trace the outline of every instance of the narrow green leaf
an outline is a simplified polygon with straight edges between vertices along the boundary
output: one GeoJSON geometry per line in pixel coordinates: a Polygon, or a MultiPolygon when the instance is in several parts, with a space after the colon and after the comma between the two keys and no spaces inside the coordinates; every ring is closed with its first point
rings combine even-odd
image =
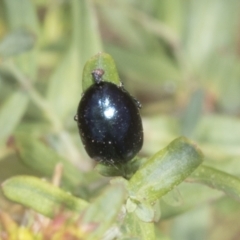
{"type": "Polygon", "coordinates": [[[105,3],[106,4],[99,4],[98,8],[101,15],[101,18],[114,33],[115,34],[120,37],[125,44],[131,49],[133,48],[136,49],[142,49],[144,46],[147,37],[149,41],[149,38],[150,34],[141,35],[142,32],[141,29],[137,28],[135,23],[128,17],[128,13],[125,9],[129,7],[132,6],[126,2],[128,1],[123,1],[119,2],[116,2],[116,3],[115,7],[109,7],[109,4],[105,3]],[[122,5],[119,3],[123,3],[124,7],[118,5],[122,5]]]}
{"type": "Polygon", "coordinates": [[[82,87],[83,91],[84,91],[90,87],[93,83],[93,81],[91,73],[94,69],[99,68],[104,70],[105,72],[103,79],[106,81],[114,83],[117,85],[121,84],[118,74],[116,66],[114,61],[110,55],[106,53],[99,53],[90,59],[89,59],[85,65],[83,70],[82,87]]]}
{"type": "Polygon", "coordinates": [[[189,100],[189,102],[186,108],[182,118],[181,121],[181,131],[182,135],[189,137],[190,137],[198,123],[202,115],[203,105],[205,95],[203,90],[201,89],[199,89],[194,92],[193,93],[189,100]]]}
{"type": "Polygon", "coordinates": [[[77,47],[79,50],[81,61],[82,66],[91,56],[103,50],[102,49],[101,37],[98,24],[98,20],[95,8],[95,4],[93,1],[85,0],[74,0],[70,2],[72,6],[73,26],[73,45],[77,47]]]}
{"type": "Polygon", "coordinates": [[[87,207],[88,203],[80,198],[77,198],[66,192],[54,186],[49,183],[39,179],[35,177],[27,176],[17,176],[9,179],[5,181],[2,185],[2,189],[5,196],[9,199],[25,206],[29,207],[42,214],[48,217],[53,217],[57,210],[61,209],[62,207],[75,212],[79,213],[87,207]]]}
{"type": "Polygon", "coordinates": [[[0,141],[5,141],[7,137],[9,137],[13,132],[16,126],[17,126],[25,112],[27,108],[28,102],[28,97],[23,91],[19,90],[19,91],[14,92],[2,105],[0,109],[0,130],[1,128],[0,135],[0,141]]]}
{"type": "Polygon", "coordinates": [[[76,188],[80,183],[84,183],[84,177],[82,173],[68,161],[64,158],[60,156],[55,152],[37,139],[28,134],[18,134],[15,138],[15,142],[20,159],[29,167],[46,176],[51,177],[53,174],[56,165],[60,162],[63,166],[63,174],[62,178],[63,184],[72,190],[76,188]]]}
{"type": "Polygon", "coordinates": [[[119,184],[115,184],[109,188],[92,203],[86,210],[83,217],[82,222],[86,224],[96,224],[96,228],[88,237],[89,240],[92,239],[102,239],[103,234],[116,222],[117,215],[118,215],[121,209],[123,203],[125,199],[125,192],[123,187],[119,184]]]}
{"type": "Polygon", "coordinates": [[[4,3],[6,8],[7,16],[9,23],[9,24],[12,29],[27,28],[33,29],[37,30],[36,34],[39,30],[39,25],[36,13],[34,8],[34,4],[29,0],[17,0],[19,1],[11,0],[4,0],[4,3]]]}
{"type": "Polygon", "coordinates": [[[87,0],[71,0],[72,16],[72,41],[68,51],[63,60],[56,69],[50,79],[47,93],[47,97],[53,108],[60,117],[64,119],[70,115],[74,115],[77,107],[77,102],[81,96],[81,82],[82,70],[85,62],[94,54],[102,50],[101,43],[101,38],[98,29],[96,15],[93,4],[87,0]]]}
{"type": "Polygon", "coordinates": [[[234,118],[229,116],[218,115],[210,114],[212,115],[203,117],[197,127],[195,134],[195,138],[201,145],[206,156],[207,156],[213,159],[221,159],[228,158],[233,156],[238,158],[240,154],[240,150],[239,146],[240,140],[240,122],[238,118],[234,118]]]}
{"type": "Polygon", "coordinates": [[[173,203],[168,201],[170,200],[168,198],[166,202],[165,195],[162,199],[161,197],[161,219],[163,220],[176,217],[177,216],[194,208],[196,208],[205,204],[215,201],[223,196],[223,193],[214,189],[211,189],[205,185],[201,185],[196,183],[192,183],[192,184],[187,183],[188,179],[187,179],[177,187],[179,192],[180,192],[182,198],[180,204],[171,204],[173,203]],[[196,193],[197,190],[197,195],[196,193]]]}
{"type": "Polygon", "coordinates": [[[7,57],[17,55],[21,53],[25,52],[29,50],[33,47],[35,42],[35,38],[33,34],[31,32],[21,29],[11,32],[7,35],[5,37],[0,43],[0,56],[3,57],[7,57]]]}
{"type": "MultiPolygon", "coordinates": [[[[237,42],[234,40],[236,35],[235,35],[238,28],[237,24],[239,21],[239,1],[232,1],[230,5],[229,2],[220,0],[222,1],[214,0],[212,1],[204,0],[201,1],[188,1],[188,6],[186,7],[185,22],[189,23],[186,27],[186,33],[185,33],[187,37],[184,44],[184,50],[186,53],[188,58],[188,62],[196,72],[196,70],[200,73],[208,69],[208,65],[211,64],[212,58],[217,52],[219,48],[223,47],[230,48],[234,47],[237,42]],[[202,17],[204,14],[204,18],[202,17]]],[[[218,54],[219,63],[221,60],[221,54],[218,54]]],[[[206,78],[207,83],[209,87],[209,80],[210,79],[206,78]]],[[[225,63],[223,67],[226,67],[225,63]]]]}
{"type": "Polygon", "coordinates": [[[183,33],[183,25],[184,15],[182,10],[184,3],[180,0],[166,0],[162,1],[156,1],[157,6],[156,9],[158,17],[173,30],[179,35],[177,36],[181,36],[181,33],[183,33]]]}
{"type": "Polygon", "coordinates": [[[73,31],[71,44],[69,50],[62,62],[50,78],[50,83],[48,88],[47,97],[53,108],[63,120],[71,114],[74,115],[76,110],[77,104],[81,96],[81,77],[84,64],[92,55],[102,50],[100,36],[97,25],[96,14],[91,1],[85,0],[80,1],[78,0],[71,1],[73,23],[72,24],[73,31]]]}
{"type": "Polygon", "coordinates": [[[49,80],[49,83],[47,91],[47,97],[48,101],[51,105],[55,112],[62,120],[71,114],[74,115],[76,110],[77,104],[81,94],[81,76],[80,72],[82,67],[79,61],[79,56],[78,49],[71,47],[62,61],[53,73],[49,80]]]}
{"type": "Polygon", "coordinates": [[[236,200],[240,201],[240,179],[237,177],[231,175],[222,171],[206,166],[201,166],[195,171],[193,173],[187,180],[189,182],[195,182],[200,183],[219,190],[222,191],[231,197],[236,199],[236,200]]]}
{"type": "Polygon", "coordinates": [[[168,85],[175,87],[181,78],[181,74],[179,70],[174,63],[170,57],[163,52],[162,54],[157,54],[152,52],[148,53],[142,52],[135,52],[131,50],[118,47],[109,44],[106,48],[109,53],[113,55],[118,67],[119,71],[123,72],[125,76],[127,76],[132,79],[137,79],[137,81],[146,84],[146,78],[150,82],[158,84],[160,83],[168,85]]]}
{"type": "Polygon", "coordinates": [[[129,194],[131,198],[135,199],[140,202],[145,201],[151,203],[155,201],[161,197],[178,185],[200,165],[203,159],[202,153],[191,143],[184,137],[180,137],[171,142],[168,146],[151,157],[132,177],[129,182],[129,194]]]}
{"type": "MultiPolygon", "coordinates": [[[[4,8],[7,17],[9,29],[13,30],[26,29],[36,36],[37,39],[40,31],[38,18],[36,9],[33,2],[29,0],[17,0],[19,1],[11,0],[4,0],[4,8]]],[[[37,74],[38,63],[37,58],[38,51],[36,47],[28,52],[15,57],[14,60],[20,69],[29,77],[34,81],[37,74]]]]}

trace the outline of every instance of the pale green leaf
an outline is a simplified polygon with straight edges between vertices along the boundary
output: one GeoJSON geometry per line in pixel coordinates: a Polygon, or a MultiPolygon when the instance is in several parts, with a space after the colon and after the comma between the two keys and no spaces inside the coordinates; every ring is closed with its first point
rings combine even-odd
{"type": "Polygon", "coordinates": [[[146,52],[138,52],[118,47],[112,45],[108,45],[106,49],[114,58],[120,71],[124,73],[129,78],[136,79],[140,82],[145,83],[150,81],[154,83],[163,83],[176,84],[180,80],[181,74],[179,70],[172,60],[165,54],[157,54],[154,52],[144,53],[146,52]]]}
{"type": "Polygon", "coordinates": [[[158,152],[147,160],[145,164],[133,175],[129,182],[129,194],[131,198],[135,199],[140,202],[145,201],[151,203],[155,201],[178,185],[200,165],[203,160],[203,156],[199,149],[185,138],[184,137],[180,137],[171,142],[167,147],[162,150],[158,152]]]}
{"type": "Polygon", "coordinates": [[[181,134],[185,136],[190,137],[192,134],[200,119],[202,115],[203,108],[203,104],[205,95],[203,91],[204,90],[198,89],[197,91],[193,92],[189,100],[189,102],[183,114],[181,121],[181,134]]]}
{"type": "Polygon", "coordinates": [[[231,197],[232,197],[237,200],[240,201],[240,179],[237,177],[211,167],[205,166],[200,166],[195,172],[194,170],[193,174],[186,180],[190,182],[195,182],[207,185],[208,186],[216,189],[222,191],[231,197]]]}
{"type": "Polygon", "coordinates": [[[95,69],[100,68],[98,69],[103,69],[105,73],[104,72],[103,79],[106,81],[114,83],[117,85],[121,85],[120,81],[115,63],[113,59],[109,54],[105,53],[98,53],[98,54],[89,59],[86,63],[83,70],[82,89],[84,91],[90,87],[93,83],[91,72],[95,69]]]}
{"type": "MultiPolygon", "coordinates": [[[[32,1],[28,0],[17,0],[19,1],[11,0],[4,0],[4,4],[8,22],[10,29],[13,30],[25,29],[29,31],[38,39],[40,30],[39,27],[39,23],[37,13],[34,5],[32,1]]],[[[19,68],[29,77],[33,80],[35,80],[37,72],[38,63],[37,60],[37,56],[38,52],[35,48],[30,51],[24,54],[22,54],[14,58],[15,61],[19,68]]]]}
{"type": "Polygon", "coordinates": [[[82,173],[68,161],[66,159],[59,155],[51,149],[37,139],[28,134],[17,134],[15,138],[15,144],[19,155],[24,164],[42,174],[45,176],[51,177],[57,164],[60,163],[63,165],[63,174],[62,178],[63,184],[72,190],[76,190],[76,188],[80,183],[84,183],[84,177],[82,173]]]}
{"type": "Polygon", "coordinates": [[[47,92],[47,98],[52,107],[57,115],[62,119],[66,118],[70,114],[72,114],[72,119],[75,113],[77,105],[81,95],[81,79],[80,74],[82,66],[79,61],[78,49],[74,48],[70,48],[70,49],[62,61],[50,77],[47,92]]]}
{"type": "Polygon", "coordinates": [[[32,30],[36,30],[36,34],[39,30],[39,25],[34,5],[33,5],[32,1],[28,0],[17,0],[19,1],[11,0],[4,0],[5,8],[6,6],[7,17],[11,28],[14,29],[25,28],[29,28],[32,30]]]}
{"type": "Polygon", "coordinates": [[[28,104],[28,96],[21,90],[15,92],[1,105],[0,112],[0,130],[1,128],[0,135],[0,141],[5,141],[13,132],[23,116],[27,108],[28,104]]]}
{"type": "Polygon", "coordinates": [[[59,188],[54,186],[47,182],[39,179],[35,177],[27,176],[17,176],[9,179],[5,181],[2,185],[2,189],[5,196],[9,199],[25,206],[29,207],[42,214],[48,217],[54,217],[57,211],[61,210],[62,207],[80,214],[88,205],[87,202],[79,198],[74,197],[69,193],[65,192],[59,188]]]}
{"type": "Polygon", "coordinates": [[[0,43],[0,56],[3,57],[7,57],[17,55],[29,50],[33,47],[35,42],[35,38],[33,34],[32,35],[29,31],[21,30],[17,30],[12,32],[11,32],[7,35],[4,38],[0,43]]]}
{"type": "Polygon", "coordinates": [[[72,43],[64,59],[56,69],[50,78],[47,93],[47,97],[53,108],[61,119],[65,119],[70,115],[74,116],[78,102],[81,96],[81,81],[82,71],[85,61],[98,52],[102,50],[101,45],[100,36],[98,31],[95,13],[91,1],[85,1],[74,0],[71,2],[73,22],[72,21],[73,30],[72,43]]]}
{"type": "Polygon", "coordinates": [[[89,240],[97,239],[101,239],[103,235],[116,221],[117,216],[120,212],[123,203],[125,199],[125,192],[123,186],[119,184],[115,184],[109,188],[102,193],[86,210],[82,219],[83,224],[96,224],[96,228],[88,237],[89,240]]]}

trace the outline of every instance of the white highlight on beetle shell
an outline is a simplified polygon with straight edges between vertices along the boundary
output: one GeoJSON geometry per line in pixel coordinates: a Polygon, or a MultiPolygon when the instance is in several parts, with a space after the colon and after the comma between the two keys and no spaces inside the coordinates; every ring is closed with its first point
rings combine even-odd
{"type": "Polygon", "coordinates": [[[104,112],[105,117],[109,119],[113,117],[115,112],[115,109],[112,107],[108,107],[110,108],[107,108],[104,112]]]}
{"type": "Polygon", "coordinates": [[[109,106],[110,104],[109,99],[107,98],[103,101],[99,101],[99,105],[103,105],[104,109],[105,109],[103,113],[104,113],[104,114],[107,119],[111,119],[114,115],[116,110],[115,109],[115,108],[109,106]]]}

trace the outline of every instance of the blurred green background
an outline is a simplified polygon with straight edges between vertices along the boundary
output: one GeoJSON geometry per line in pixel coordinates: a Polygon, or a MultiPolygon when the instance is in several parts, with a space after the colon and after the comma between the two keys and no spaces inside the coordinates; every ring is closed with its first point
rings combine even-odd
{"type": "MultiPolygon", "coordinates": [[[[101,51],[109,53],[114,59],[125,87],[131,94],[140,100],[143,106],[141,112],[143,118],[145,141],[140,156],[149,156],[165,146],[176,137],[183,135],[195,141],[204,154],[206,164],[234,175],[240,177],[240,19],[240,0],[232,0],[94,0],[0,0],[0,178],[1,182],[13,175],[19,174],[44,175],[33,161],[32,168],[20,161],[14,146],[12,135],[22,134],[45,144],[87,174],[92,184],[97,180],[107,181],[92,171],[94,163],[87,156],[80,141],[76,124],[73,120],[81,94],[81,75],[84,64],[91,57],[101,51]]],[[[213,239],[240,239],[240,203],[204,186],[193,185],[188,189],[179,187],[182,205],[187,202],[190,210],[181,215],[171,214],[170,206],[162,207],[163,219],[157,226],[162,239],[192,240],[213,239]]],[[[0,207],[16,215],[14,207],[1,196],[0,207]]],[[[86,186],[90,195],[94,192],[86,186]]]]}

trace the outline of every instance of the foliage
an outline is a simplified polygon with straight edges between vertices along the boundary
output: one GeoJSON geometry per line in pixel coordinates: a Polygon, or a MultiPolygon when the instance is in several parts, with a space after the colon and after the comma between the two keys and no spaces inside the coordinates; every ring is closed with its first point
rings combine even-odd
{"type": "Polygon", "coordinates": [[[0,196],[0,239],[122,239],[214,239],[234,239],[239,233],[240,174],[239,170],[240,148],[240,106],[239,9],[240,1],[208,0],[149,0],[113,0],[98,1],[88,0],[54,1],[33,0],[1,0],[0,5],[0,177],[2,185],[0,196]],[[76,124],[73,120],[81,94],[90,86],[92,80],[90,73],[96,67],[104,68],[104,80],[117,83],[121,80],[129,91],[141,101],[145,140],[143,148],[138,156],[125,165],[119,166],[96,165],[86,154],[80,141],[76,124]]]}

